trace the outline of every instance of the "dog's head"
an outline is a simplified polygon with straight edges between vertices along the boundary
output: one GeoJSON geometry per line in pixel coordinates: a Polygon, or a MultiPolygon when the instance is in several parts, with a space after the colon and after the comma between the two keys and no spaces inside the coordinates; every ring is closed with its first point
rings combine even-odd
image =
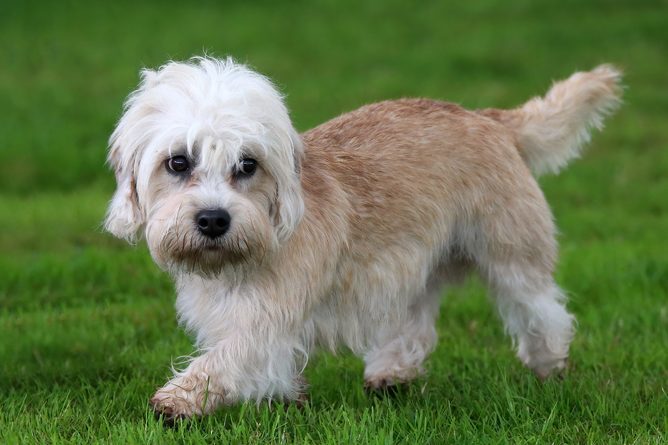
{"type": "Polygon", "coordinates": [[[128,97],[124,113],[110,139],[109,162],[116,173],[117,189],[108,210],[104,227],[113,234],[132,242],[143,233],[156,262],[165,268],[180,267],[211,272],[226,265],[260,258],[290,237],[302,217],[303,207],[299,169],[303,151],[300,138],[292,125],[280,94],[268,79],[233,61],[198,58],[186,63],[170,62],[156,71],[142,71],[140,86],[128,97]]]}

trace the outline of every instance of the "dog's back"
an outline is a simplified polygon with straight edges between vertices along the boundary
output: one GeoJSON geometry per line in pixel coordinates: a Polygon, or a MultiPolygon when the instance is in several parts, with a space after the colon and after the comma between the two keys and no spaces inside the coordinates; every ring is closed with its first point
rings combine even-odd
{"type": "MultiPolygon", "coordinates": [[[[557,252],[551,212],[530,170],[535,174],[557,170],[578,154],[592,127],[601,128],[602,118],[619,102],[619,72],[605,65],[587,73],[577,73],[565,81],[555,84],[544,98],[535,98],[516,110],[468,111],[457,105],[429,99],[401,99],[368,105],[332,120],[304,134],[305,152],[302,175],[307,214],[338,215],[337,224],[325,231],[339,231],[344,242],[334,283],[332,306],[325,312],[340,311],[338,333],[325,332],[325,336],[339,335],[351,349],[363,351],[367,358],[367,384],[381,387],[386,381],[409,380],[419,369],[419,364],[435,343],[433,320],[440,286],[459,278],[463,266],[475,266],[492,289],[507,330],[517,340],[519,357],[541,377],[564,367],[572,332],[572,317],[562,306],[563,295],[552,279],[557,252]],[[336,205],[328,209],[324,195],[337,196],[336,205]],[[385,334],[379,334],[375,320],[383,320],[385,334]],[[330,180],[331,189],[323,194],[322,186],[330,180]]],[[[315,324],[325,325],[324,317],[315,324]]]]}

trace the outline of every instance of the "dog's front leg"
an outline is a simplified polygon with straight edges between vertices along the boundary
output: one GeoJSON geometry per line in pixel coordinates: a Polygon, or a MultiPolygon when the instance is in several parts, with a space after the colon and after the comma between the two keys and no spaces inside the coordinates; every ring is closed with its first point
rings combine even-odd
{"type": "Polygon", "coordinates": [[[299,325],[294,318],[280,316],[291,312],[272,310],[265,303],[264,307],[241,307],[229,312],[229,319],[217,320],[217,329],[210,335],[221,340],[208,343],[212,345],[203,349],[203,354],[193,359],[185,370],[176,373],[173,379],[155,393],[151,401],[156,414],[163,415],[167,421],[210,413],[221,405],[227,405],[243,400],[260,400],[264,398],[283,400],[298,400],[303,398],[303,380],[298,376],[305,362],[307,350],[299,325]]]}
{"type": "Polygon", "coordinates": [[[163,416],[165,421],[170,423],[176,420],[204,414],[212,411],[223,403],[225,395],[224,390],[215,380],[216,373],[213,380],[209,370],[212,366],[213,357],[208,352],[203,355],[195,358],[185,370],[177,373],[168,383],[157,391],[150,401],[157,416],[163,416]]]}

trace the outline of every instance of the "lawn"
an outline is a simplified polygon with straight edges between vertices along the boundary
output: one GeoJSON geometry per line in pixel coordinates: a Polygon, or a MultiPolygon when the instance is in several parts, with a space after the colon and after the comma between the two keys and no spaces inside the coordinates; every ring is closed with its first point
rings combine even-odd
{"type": "Polygon", "coordinates": [[[613,0],[419,2],[331,0],[276,2],[119,2],[0,2],[0,166],[0,411],[0,443],[263,443],[457,443],[668,443],[668,89],[668,4],[661,0],[613,0]],[[311,403],[302,408],[248,404],[224,409],[213,415],[170,430],[154,420],[147,399],[170,375],[169,364],[192,352],[191,341],[177,325],[171,281],[154,266],[143,245],[130,247],[102,232],[100,224],[113,189],[113,174],[104,166],[106,142],[121,111],[124,98],[137,83],[139,68],[207,52],[217,56],[232,55],[275,79],[285,93],[297,128],[303,130],[370,101],[407,96],[425,96],[458,102],[467,107],[512,106],[546,90],[550,81],[607,61],[625,70],[625,104],[592,143],[583,157],[560,175],[540,178],[561,232],[558,280],[571,296],[569,306],[579,320],[567,378],[540,383],[518,363],[478,280],[445,294],[439,324],[440,344],[427,364],[427,374],[395,397],[368,397],[362,390],[362,364],[346,352],[313,355],[306,373],[311,385],[311,403]]]}

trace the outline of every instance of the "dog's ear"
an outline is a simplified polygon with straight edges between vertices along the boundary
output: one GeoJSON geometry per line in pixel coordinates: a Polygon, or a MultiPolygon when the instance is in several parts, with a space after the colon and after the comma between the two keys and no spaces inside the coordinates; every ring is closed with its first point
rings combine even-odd
{"type": "Polygon", "coordinates": [[[138,198],[135,175],[133,171],[133,167],[131,162],[123,162],[121,151],[118,146],[112,147],[109,157],[109,162],[115,172],[117,184],[117,188],[111,201],[108,208],[104,224],[105,229],[114,235],[127,241],[133,243],[136,239],[138,233],[144,222],[144,220],[138,198]]]}
{"type": "Polygon", "coordinates": [[[158,73],[151,70],[145,69],[140,72],[141,81],[139,87],[131,93],[125,103],[123,114],[110,138],[110,149],[107,161],[114,171],[116,176],[117,188],[107,210],[104,227],[107,231],[118,237],[133,243],[145,222],[145,218],[138,195],[136,179],[141,146],[138,141],[142,138],[137,137],[137,121],[145,115],[145,110],[138,105],[142,96],[149,90],[158,84],[158,73]]]}
{"type": "Polygon", "coordinates": [[[294,129],[290,130],[290,138],[292,158],[290,168],[286,169],[286,175],[277,181],[277,192],[274,212],[275,228],[278,241],[282,242],[288,239],[295,230],[303,217],[304,209],[304,202],[302,194],[301,179],[301,167],[303,155],[303,145],[300,137],[294,129]]]}

